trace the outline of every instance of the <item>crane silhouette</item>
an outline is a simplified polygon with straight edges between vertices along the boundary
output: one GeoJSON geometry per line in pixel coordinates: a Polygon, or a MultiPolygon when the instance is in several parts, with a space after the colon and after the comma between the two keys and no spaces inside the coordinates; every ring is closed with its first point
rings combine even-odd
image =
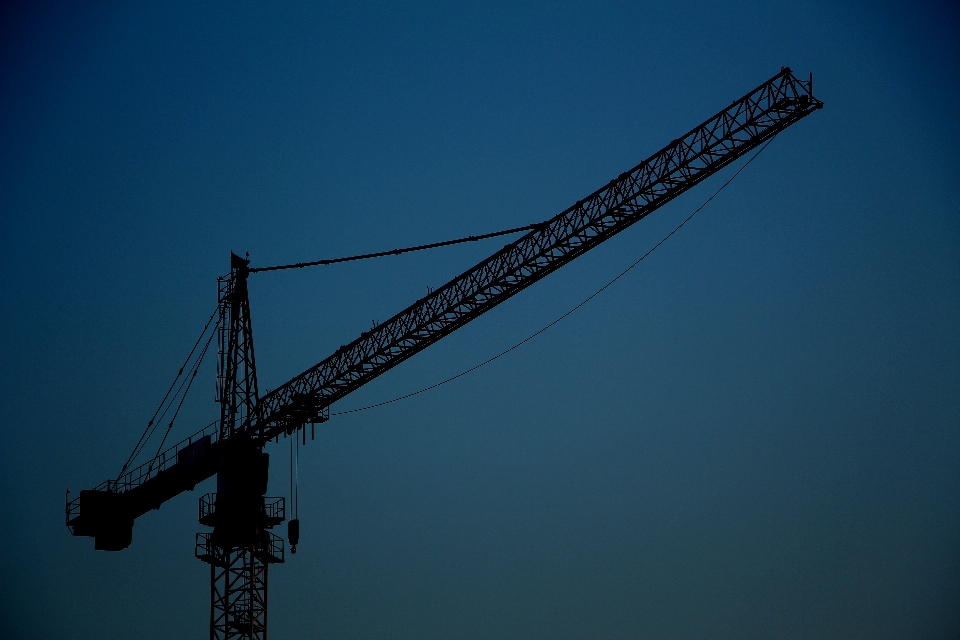
{"type": "MultiPolygon", "coordinates": [[[[215,327],[200,355],[204,354],[215,332],[218,337],[217,396],[220,407],[219,420],[132,469],[133,454],[119,475],[66,501],[66,523],[72,535],[93,537],[97,550],[119,551],[130,546],[135,519],[215,475],[218,490],[200,497],[199,521],[213,530],[197,534],[195,556],[211,566],[210,638],[267,638],[267,580],[269,564],[284,563],[284,541],[270,530],[286,519],[284,497],[266,497],[269,461],[265,446],[283,436],[306,439],[306,428],[329,420],[329,406],[630,226],[824,105],[813,96],[812,76],[804,82],[787,68],[617,178],[544,223],[468,238],[463,241],[526,231],[521,237],[385,321],[376,325],[314,366],[261,397],[259,393],[247,283],[251,273],[337,262],[332,260],[251,269],[250,260],[231,254],[230,273],[220,278],[215,327]]],[[[294,549],[299,537],[299,520],[288,522],[288,539],[294,549]]],[[[189,388],[197,368],[191,369],[180,386],[189,388]]],[[[351,258],[396,254],[399,250],[351,258]]],[[[417,246],[413,250],[459,242],[417,246]]]]}

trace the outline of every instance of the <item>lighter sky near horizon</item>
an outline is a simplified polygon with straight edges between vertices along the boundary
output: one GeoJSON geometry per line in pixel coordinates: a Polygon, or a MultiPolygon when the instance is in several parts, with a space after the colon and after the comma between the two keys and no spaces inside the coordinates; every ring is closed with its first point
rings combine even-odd
{"type": "MultiPolygon", "coordinates": [[[[270,633],[272,638],[960,638],[960,44],[956,3],[799,2],[374,4],[14,3],[0,10],[0,377],[0,510],[0,629],[10,638],[207,638],[210,569],[193,557],[198,497],[215,489],[212,480],[137,520],[131,548],[119,553],[94,552],[92,539],[71,537],[63,522],[63,492],[92,487],[117,473],[216,303],[216,277],[229,270],[229,252],[250,252],[253,267],[332,258],[489,232],[546,220],[660,149],[788,65],[804,79],[810,71],[824,108],[789,129],[685,227],[634,270],[579,311],[514,352],[448,385],[382,408],[332,418],[301,451],[299,552],[270,570],[270,633]]],[[[504,245],[501,239],[378,260],[251,276],[250,293],[261,390],[278,386],[504,245]]],[[[590,295],[659,241],[730,178],[742,161],[332,407],[341,412],[410,393],[468,369],[533,334],[590,295]]],[[[178,440],[217,418],[211,357],[170,437],[178,440]]],[[[270,496],[288,494],[288,448],[272,445],[270,496]]]]}

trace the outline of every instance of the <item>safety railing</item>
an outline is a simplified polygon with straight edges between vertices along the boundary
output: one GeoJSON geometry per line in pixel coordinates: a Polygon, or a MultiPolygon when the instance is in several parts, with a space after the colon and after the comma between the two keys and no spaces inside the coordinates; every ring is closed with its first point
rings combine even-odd
{"type": "Polygon", "coordinates": [[[216,442],[219,436],[218,421],[214,421],[202,429],[160,453],[153,459],[127,472],[116,479],[109,479],[96,486],[93,490],[121,493],[134,489],[166,470],[178,465],[185,466],[203,457],[206,453],[209,446],[216,442]]]}
{"type": "Polygon", "coordinates": [[[263,531],[259,544],[255,547],[254,552],[263,562],[270,564],[284,562],[284,542],[282,538],[268,531],[263,531]]]}
{"type": "MultiPolygon", "coordinates": [[[[264,497],[261,515],[261,525],[269,528],[285,521],[285,497],[264,497]]],[[[199,501],[199,523],[209,526],[216,526],[217,494],[212,492],[202,496],[199,501]]]]}
{"type": "Polygon", "coordinates": [[[213,492],[214,493],[207,493],[200,498],[199,505],[199,522],[206,525],[208,521],[212,521],[216,511],[216,507],[217,493],[213,492]]]}
{"type": "Polygon", "coordinates": [[[209,564],[217,566],[225,566],[228,559],[226,551],[212,541],[212,533],[206,532],[196,534],[195,557],[209,564]]]}
{"type": "Polygon", "coordinates": [[[80,515],[80,500],[79,495],[71,501],[69,498],[69,490],[66,495],[67,498],[65,506],[65,513],[66,523],[68,527],[75,518],[80,515]]]}
{"type": "MultiPolygon", "coordinates": [[[[224,567],[230,561],[229,554],[237,549],[224,549],[213,541],[213,533],[208,532],[196,533],[195,557],[209,564],[224,567]]],[[[284,542],[282,538],[268,531],[262,531],[257,542],[252,549],[253,554],[261,561],[267,564],[284,563],[284,542]]]]}
{"type": "Polygon", "coordinates": [[[264,513],[268,521],[272,524],[282,522],[285,518],[285,501],[284,497],[264,497],[264,513]]]}

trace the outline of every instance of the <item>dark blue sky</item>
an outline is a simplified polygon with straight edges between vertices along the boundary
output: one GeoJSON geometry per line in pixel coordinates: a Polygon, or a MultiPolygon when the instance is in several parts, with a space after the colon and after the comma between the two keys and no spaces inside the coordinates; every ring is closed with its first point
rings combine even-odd
{"type": "MultiPolygon", "coordinates": [[[[195,3],[21,3],[0,11],[0,376],[0,510],[0,626],[6,639],[206,637],[210,569],[192,557],[200,487],[136,521],[133,547],[119,554],[98,552],[63,527],[63,496],[116,474],[216,302],[215,277],[227,271],[229,251],[246,252],[260,266],[394,248],[537,222],[555,215],[787,66],[813,77],[825,108],[785,132],[708,207],[636,270],[570,318],[507,357],[440,389],[383,408],[331,419],[301,454],[301,551],[271,572],[270,626],[274,638],[956,638],[960,632],[960,51],[956,3],[799,2],[426,5],[195,3]]],[[[365,263],[253,276],[251,298],[261,387],[274,388],[502,245],[493,242],[365,263]]],[[[647,250],[718,188],[731,169],[333,407],[339,411],[402,395],[454,375],[528,336],[585,298],[647,250]]],[[[207,365],[172,437],[182,437],[217,417],[212,369],[207,365]]],[[[287,448],[273,447],[271,494],[287,493],[287,448]]]]}

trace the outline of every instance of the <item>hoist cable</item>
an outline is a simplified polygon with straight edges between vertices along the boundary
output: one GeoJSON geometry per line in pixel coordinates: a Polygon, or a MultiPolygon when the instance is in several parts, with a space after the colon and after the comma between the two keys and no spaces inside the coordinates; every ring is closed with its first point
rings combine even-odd
{"type": "Polygon", "coordinates": [[[496,360],[518,348],[546,331],[578,310],[616,282],[630,271],[663,244],[707,205],[747,167],[752,162],[757,158],[776,137],[776,134],[751,157],[721,186],[710,197],[653,247],[602,287],[577,305],[547,325],[518,343],[473,367],[442,381],[408,394],[385,401],[354,409],[330,413],[331,417],[350,414],[380,407],[410,398],[441,386],[458,379],[496,360]]]}
{"type": "Polygon", "coordinates": [[[290,464],[289,468],[290,490],[290,501],[291,513],[293,512],[294,508],[293,504],[294,500],[294,445],[293,439],[297,436],[294,434],[290,441],[290,464]]]}
{"type": "Polygon", "coordinates": [[[293,503],[293,509],[294,519],[298,519],[298,507],[299,485],[299,458],[300,438],[295,435],[294,433],[296,442],[295,449],[296,447],[295,463],[294,470],[295,468],[293,503]]]}
{"type": "Polygon", "coordinates": [[[290,436],[290,505],[292,520],[297,519],[298,509],[298,503],[299,481],[298,475],[299,465],[299,447],[300,445],[299,434],[295,432],[290,436]]]}

